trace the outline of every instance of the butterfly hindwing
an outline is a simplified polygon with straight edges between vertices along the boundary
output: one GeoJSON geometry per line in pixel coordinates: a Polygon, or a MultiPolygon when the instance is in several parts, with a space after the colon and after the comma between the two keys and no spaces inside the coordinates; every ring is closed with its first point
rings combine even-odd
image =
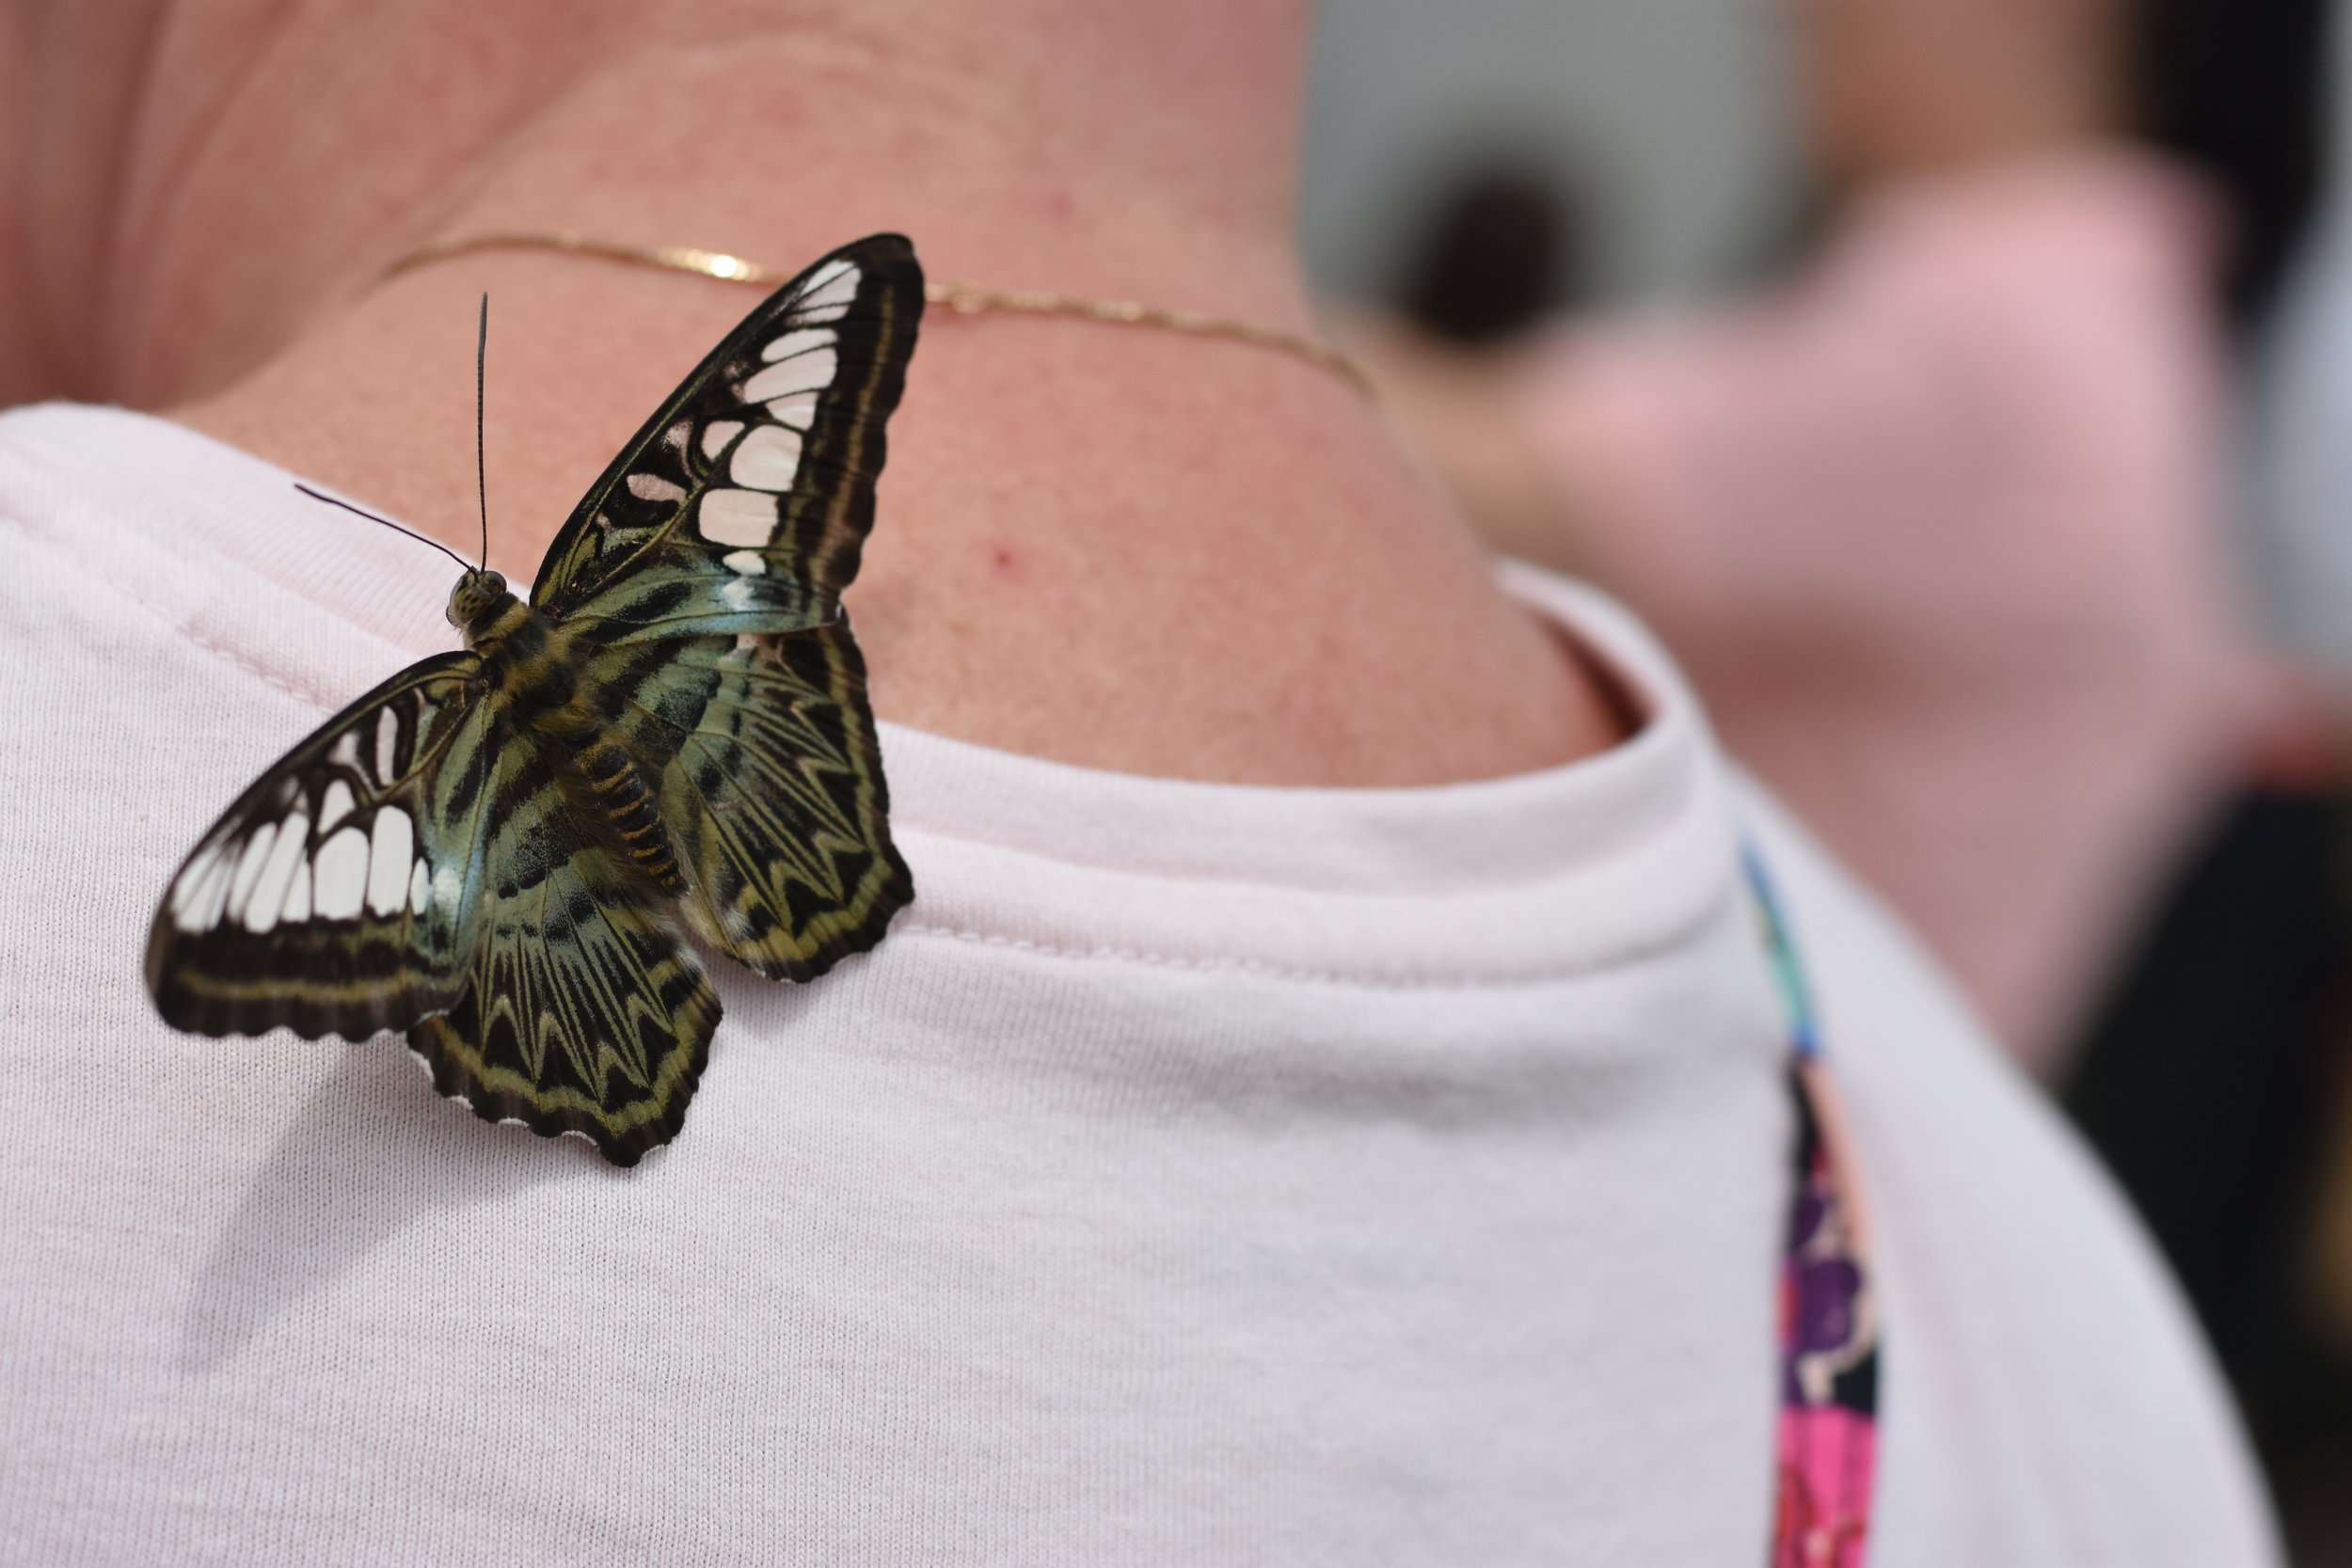
{"type": "Polygon", "coordinates": [[[481,660],[471,653],[449,653],[417,664],[337,714],[255,783],[207,833],[172,880],[151,925],[145,969],[160,1012],[174,1026],[206,1034],[259,1033],[282,1024],[310,1038],[331,1033],[354,1039],[409,1024],[455,1000],[472,947],[473,890],[481,873],[490,712],[475,678],[481,660]]]}
{"type": "Polygon", "coordinates": [[[713,351],[621,452],[576,508],[545,561],[531,598],[541,610],[603,643],[640,638],[771,633],[829,624],[857,569],[885,453],[884,424],[899,398],[924,303],[921,269],[903,237],[879,234],[834,251],[783,287],[713,351]]]}
{"type": "Polygon", "coordinates": [[[887,792],[859,653],[845,623],[778,637],[697,640],[669,645],[675,657],[642,677],[629,668],[630,644],[601,655],[597,678],[632,694],[613,723],[633,754],[659,771],[662,815],[694,887],[683,909],[699,935],[769,978],[805,980],[879,941],[891,917],[913,897],[912,876],[889,837],[887,792]]]}
{"type": "Polygon", "coordinates": [[[497,792],[505,804],[489,846],[490,877],[481,895],[482,930],[464,994],[448,1013],[421,1022],[408,1035],[441,1094],[465,1101],[485,1120],[517,1120],[544,1136],[571,1132],[588,1137],[613,1164],[628,1165],[675,1133],[699,1080],[721,1008],[707,979],[659,899],[586,811],[576,779],[567,788],[563,767],[525,736],[501,753],[497,792]]]}

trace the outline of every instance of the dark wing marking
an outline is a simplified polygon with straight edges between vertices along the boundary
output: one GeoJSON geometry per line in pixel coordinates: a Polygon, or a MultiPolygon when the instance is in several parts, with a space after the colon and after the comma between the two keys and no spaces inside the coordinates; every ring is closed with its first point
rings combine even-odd
{"type": "Polygon", "coordinates": [[[586,1136],[615,1164],[628,1165],[676,1134],[699,1079],[722,1009],[702,970],[641,876],[628,866],[580,799],[581,785],[527,739],[501,751],[497,791],[502,808],[488,853],[490,876],[482,895],[484,927],[465,994],[446,1014],[426,1019],[408,1033],[411,1046],[425,1062],[439,1093],[461,1101],[485,1120],[519,1122],[544,1136],[572,1132],[586,1136]]]}
{"type": "Polygon", "coordinates": [[[310,1038],[331,1033],[360,1040],[383,1028],[404,1028],[455,1001],[473,945],[472,895],[481,874],[488,739],[495,726],[486,695],[472,683],[480,663],[472,653],[451,653],[421,661],[353,703],[267,770],[208,832],[173,879],[151,924],[145,974],[160,1013],[174,1027],[210,1035],[256,1034],[282,1024],[310,1038]]]}
{"type": "Polygon", "coordinates": [[[590,488],[546,557],[532,595],[532,605],[601,643],[650,637],[773,633],[829,624],[858,567],[885,452],[884,423],[899,399],[924,302],[921,272],[910,243],[897,235],[876,235],[835,250],[777,291],[704,360],[590,488]]]}
{"type": "Polygon", "coordinates": [[[682,909],[699,935],[770,978],[805,980],[879,942],[893,915],[913,897],[913,879],[889,836],[887,791],[859,652],[845,623],[775,638],[622,644],[595,656],[591,677],[611,695],[612,727],[659,786],[663,820],[692,886],[682,909]]]}

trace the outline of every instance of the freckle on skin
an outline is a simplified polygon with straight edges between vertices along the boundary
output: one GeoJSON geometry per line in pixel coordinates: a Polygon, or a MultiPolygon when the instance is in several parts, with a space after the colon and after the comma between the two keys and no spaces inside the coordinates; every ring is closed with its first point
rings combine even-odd
{"type": "Polygon", "coordinates": [[[1066,226],[1075,215],[1076,203],[1068,186],[1060,182],[1048,179],[1040,181],[1016,191],[1015,202],[1032,221],[1066,226]]]}

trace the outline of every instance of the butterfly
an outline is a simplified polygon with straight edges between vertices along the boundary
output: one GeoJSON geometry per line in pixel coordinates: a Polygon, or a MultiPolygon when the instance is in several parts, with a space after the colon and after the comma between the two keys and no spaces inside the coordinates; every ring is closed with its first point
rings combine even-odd
{"type": "Polygon", "coordinates": [[[899,400],[924,303],[922,274],[909,241],[879,234],[835,250],[775,292],[708,355],[592,484],[549,547],[526,602],[485,566],[459,578],[446,610],[467,646],[417,662],[351,704],[262,774],[203,836],[168,884],[150,930],[145,977],[165,1021],[200,1035],[258,1034],[282,1025],[308,1038],[403,1030],[442,1096],[543,1135],[580,1134],[624,1167],[678,1133],[722,1009],[688,934],[771,979],[803,981],[878,943],[914,882],[888,832],[886,785],[859,651],[841,605],[872,522],[887,419],[899,400]]]}

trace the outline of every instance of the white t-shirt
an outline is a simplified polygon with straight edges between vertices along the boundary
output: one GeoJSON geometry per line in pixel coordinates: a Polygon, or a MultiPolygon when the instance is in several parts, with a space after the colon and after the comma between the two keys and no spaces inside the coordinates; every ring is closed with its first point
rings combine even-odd
{"type": "Polygon", "coordinates": [[[726,1014],[682,1137],[629,1173],[438,1101],[401,1043],[182,1037],[155,1020],[139,981],[146,922],[175,864],[238,789],[326,714],[405,662],[447,645],[448,562],[416,544],[295,495],[279,470],[165,422],[111,410],[50,405],[0,417],[0,705],[9,732],[0,813],[0,1560],[78,1563],[1759,1563],[1769,1533],[1776,1385],[1773,1293],[1787,1181],[1784,1031],[1737,867],[1743,831],[1773,864],[1811,974],[1875,1212],[1885,1324],[1876,1565],[2259,1564],[2273,1548],[2242,1445],[2180,1305],[2110,1190],[1902,935],[1755,790],[1727,773],[1677,676],[1628,616],[1582,588],[1527,574],[1512,582],[1644,698],[1645,727],[1611,753],[1545,773],[1432,790],[1315,791],[1206,786],[1077,770],[884,726],[896,829],[919,891],[882,948],[802,989],[718,965],[726,1014]]]}

